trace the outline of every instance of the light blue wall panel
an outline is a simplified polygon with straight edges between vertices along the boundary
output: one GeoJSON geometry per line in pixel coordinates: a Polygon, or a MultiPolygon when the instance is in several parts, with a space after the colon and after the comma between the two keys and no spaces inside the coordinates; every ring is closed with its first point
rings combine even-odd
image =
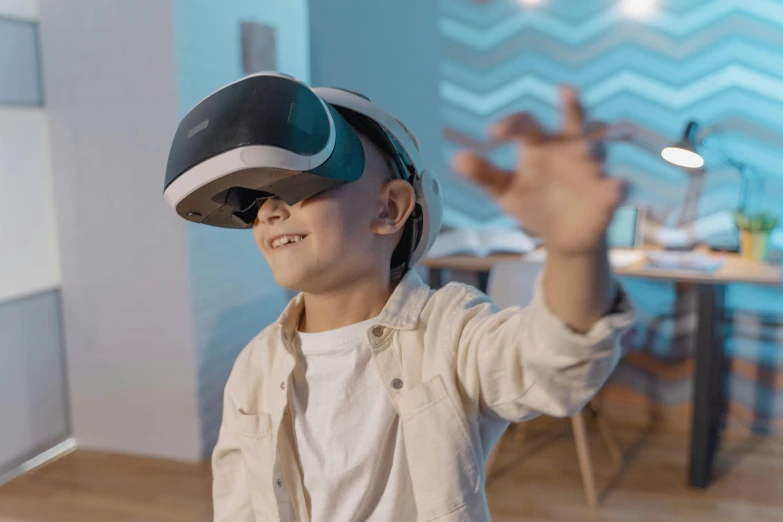
{"type": "Polygon", "coordinates": [[[37,106],[43,104],[43,98],[39,58],[38,27],[36,23],[0,17],[0,105],[28,105],[37,106]]]}

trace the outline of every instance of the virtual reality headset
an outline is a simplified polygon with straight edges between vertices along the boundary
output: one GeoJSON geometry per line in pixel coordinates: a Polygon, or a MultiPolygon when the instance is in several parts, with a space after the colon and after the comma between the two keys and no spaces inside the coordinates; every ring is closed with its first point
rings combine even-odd
{"type": "Polygon", "coordinates": [[[379,108],[366,97],[355,92],[332,88],[312,88],[292,77],[278,73],[261,73],[246,77],[221,88],[197,104],[180,122],[171,145],[165,177],[164,197],[177,214],[189,221],[223,228],[244,229],[252,227],[259,209],[265,200],[276,196],[290,206],[341,184],[359,180],[365,168],[364,151],[356,129],[365,134],[394,161],[397,176],[410,182],[416,193],[416,208],[411,218],[413,236],[409,264],[415,265],[431,247],[440,228],[443,208],[442,191],[436,174],[424,166],[415,136],[395,117],[379,108]]]}

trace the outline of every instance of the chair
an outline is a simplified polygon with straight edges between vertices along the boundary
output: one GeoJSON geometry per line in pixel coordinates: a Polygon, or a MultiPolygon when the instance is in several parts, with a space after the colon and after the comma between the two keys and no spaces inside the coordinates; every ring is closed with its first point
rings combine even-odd
{"type": "MultiPolygon", "coordinates": [[[[534,295],[535,283],[542,271],[543,263],[504,261],[494,265],[490,275],[487,288],[490,299],[501,309],[516,305],[525,307],[531,303],[534,295]]],[[[587,436],[583,410],[571,417],[571,421],[585,494],[588,505],[595,507],[598,503],[591,456],[587,436]]],[[[619,467],[622,462],[622,455],[601,410],[598,398],[592,400],[589,406],[593,411],[602,437],[608,448],[613,463],[619,467]]],[[[506,432],[490,453],[485,469],[485,476],[489,477],[500,450],[501,445],[508,436],[506,432]]],[[[520,444],[524,438],[524,424],[512,425],[514,444],[520,444]]]]}

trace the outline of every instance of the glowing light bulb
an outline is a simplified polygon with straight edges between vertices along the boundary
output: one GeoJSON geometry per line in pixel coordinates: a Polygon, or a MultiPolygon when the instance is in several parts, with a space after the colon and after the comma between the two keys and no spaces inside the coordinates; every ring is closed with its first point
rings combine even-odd
{"type": "Polygon", "coordinates": [[[623,0],[622,5],[623,11],[630,17],[640,19],[649,17],[657,10],[657,0],[623,0]]]}
{"type": "Polygon", "coordinates": [[[704,164],[704,160],[702,156],[696,152],[679,146],[671,146],[663,149],[661,153],[662,157],[667,161],[675,165],[687,168],[701,168],[704,164]]]}
{"type": "Polygon", "coordinates": [[[537,6],[542,4],[544,0],[518,0],[522,5],[529,6],[537,6]]]}

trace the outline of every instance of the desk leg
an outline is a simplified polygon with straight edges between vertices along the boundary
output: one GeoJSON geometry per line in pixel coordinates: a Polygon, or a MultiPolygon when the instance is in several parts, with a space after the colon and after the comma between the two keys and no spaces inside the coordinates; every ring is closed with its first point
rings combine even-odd
{"type": "Polygon", "coordinates": [[[478,289],[482,292],[486,294],[488,286],[489,272],[478,272],[477,277],[478,275],[478,289]]]}
{"type": "Polygon", "coordinates": [[[442,285],[442,281],[443,269],[437,268],[429,268],[429,284],[430,288],[435,289],[439,289],[442,285]]]}
{"type": "Polygon", "coordinates": [[[723,397],[724,378],[723,371],[723,338],[722,333],[725,286],[704,284],[697,286],[698,320],[695,360],[696,364],[693,385],[693,409],[691,435],[689,486],[697,488],[706,488],[711,482],[714,458],[719,446],[721,416],[724,410],[723,397]]]}

